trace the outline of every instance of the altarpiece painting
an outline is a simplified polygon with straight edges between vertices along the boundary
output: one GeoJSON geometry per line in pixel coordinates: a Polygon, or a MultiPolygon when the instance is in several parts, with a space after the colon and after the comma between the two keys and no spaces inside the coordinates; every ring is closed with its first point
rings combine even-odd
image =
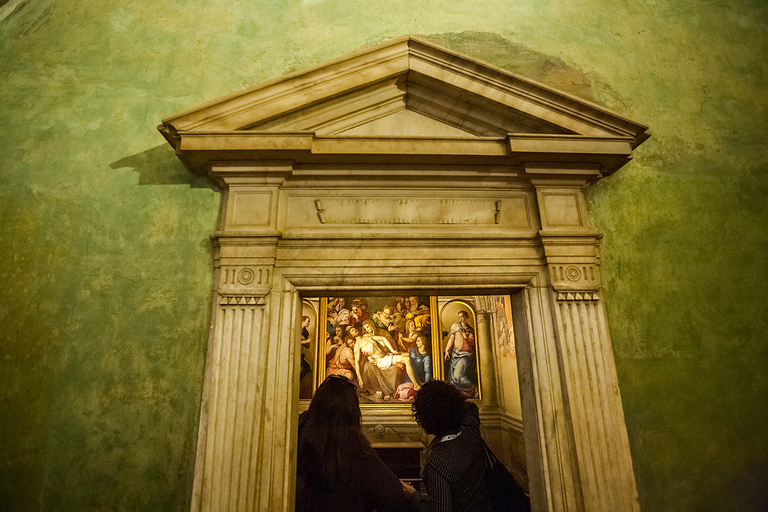
{"type": "Polygon", "coordinates": [[[357,387],[361,405],[408,404],[425,382],[435,379],[450,381],[470,399],[480,399],[480,369],[477,355],[476,314],[471,300],[403,293],[399,295],[377,296],[333,296],[304,299],[301,333],[302,353],[300,377],[300,395],[302,399],[310,399],[313,391],[328,375],[339,375],[349,378],[357,387]]]}

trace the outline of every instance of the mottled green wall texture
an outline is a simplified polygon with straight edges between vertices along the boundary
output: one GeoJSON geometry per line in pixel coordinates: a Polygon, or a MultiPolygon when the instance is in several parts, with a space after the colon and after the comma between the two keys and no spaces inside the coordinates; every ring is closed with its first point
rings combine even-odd
{"type": "Polygon", "coordinates": [[[651,128],[653,137],[638,148],[632,163],[588,190],[590,213],[603,238],[604,288],[641,507],[645,512],[768,511],[768,12],[768,3],[757,0],[652,0],[467,0],[373,1],[331,0],[133,0],[13,0],[0,3],[0,434],[0,509],[7,511],[181,511],[189,509],[197,425],[210,318],[212,253],[208,235],[215,229],[220,194],[212,184],[187,172],[155,129],[161,119],[238,90],[401,35],[416,35],[591,100],[651,128]]]}

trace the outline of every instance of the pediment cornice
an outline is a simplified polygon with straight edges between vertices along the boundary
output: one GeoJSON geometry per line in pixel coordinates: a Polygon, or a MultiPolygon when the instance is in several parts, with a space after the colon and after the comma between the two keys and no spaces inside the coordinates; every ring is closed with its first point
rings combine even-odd
{"type": "Polygon", "coordinates": [[[630,158],[632,150],[648,137],[647,128],[593,104],[506,71],[485,64],[411,37],[407,37],[262,84],[163,120],[160,130],[193,172],[209,171],[212,162],[267,160],[288,160],[300,163],[326,163],[331,156],[348,162],[381,163],[425,159],[475,158],[477,162],[499,165],[517,165],[529,162],[575,163],[600,167],[603,174],[614,172],[630,158]]]}

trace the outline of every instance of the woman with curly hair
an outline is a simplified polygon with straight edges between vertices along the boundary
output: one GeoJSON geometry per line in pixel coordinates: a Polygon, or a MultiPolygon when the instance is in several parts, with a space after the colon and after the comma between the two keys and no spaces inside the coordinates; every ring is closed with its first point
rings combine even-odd
{"type": "Polygon", "coordinates": [[[406,488],[397,477],[381,460],[363,435],[356,387],[348,378],[338,375],[331,375],[318,387],[307,411],[300,416],[298,442],[296,508],[297,512],[359,512],[382,511],[403,512],[415,509],[418,497],[413,488],[406,488]]]}
{"type": "Polygon", "coordinates": [[[474,403],[468,402],[458,389],[446,382],[433,380],[424,384],[418,392],[412,406],[415,419],[427,433],[435,436],[427,449],[422,476],[428,495],[420,504],[420,510],[434,512],[491,512],[491,508],[485,484],[485,473],[486,469],[484,443],[480,433],[480,424],[478,408],[474,403]]]}

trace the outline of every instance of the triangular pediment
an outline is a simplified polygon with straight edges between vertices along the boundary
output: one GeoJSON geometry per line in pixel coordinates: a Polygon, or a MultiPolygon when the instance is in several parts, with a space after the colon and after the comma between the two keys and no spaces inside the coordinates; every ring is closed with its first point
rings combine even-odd
{"type": "MultiPolygon", "coordinates": [[[[417,124],[424,118],[458,129],[464,135],[495,136],[517,133],[576,134],[587,136],[638,136],[645,128],[592,104],[505,71],[483,64],[414,38],[403,38],[373,49],[357,53],[308,71],[297,73],[243,91],[223,99],[164,120],[180,131],[223,131],[250,130],[274,132],[311,132],[323,135],[370,132],[383,135],[380,131],[397,119],[417,124]],[[360,129],[365,123],[372,123],[374,127],[360,129]],[[388,122],[382,120],[395,114],[388,122]]],[[[432,123],[433,129],[453,131],[432,123]]]]}
{"type": "MultiPolygon", "coordinates": [[[[184,149],[179,140],[187,136],[187,150],[259,150],[272,147],[313,152],[345,152],[349,145],[344,142],[354,138],[377,139],[366,147],[366,151],[398,152],[404,139],[461,140],[469,144],[456,151],[497,155],[529,151],[534,136],[545,142],[537,151],[560,153],[584,140],[590,148],[578,150],[590,152],[597,142],[609,142],[617,163],[647,137],[646,128],[593,104],[506,71],[487,65],[417,39],[408,37],[350,55],[310,70],[296,73],[248,89],[164,120],[160,130],[180,153],[184,149]],[[629,150],[617,150],[619,143],[624,144],[629,150]],[[335,141],[342,145],[329,150],[335,141]],[[494,140],[508,149],[494,146],[494,140]],[[282,137],[277,143],[271,137],[282,137]]],[[[436,150],[423,146],[414,151],[423,154],[436,150]]]]}
{"type": "Polygon", "coordinates": [[[574,134],[574,132],[478,94],[466,91],[447,83],[425,77],[409,69],[399,77],[383,81],[330,98],[326,98],[245,126],[242,129],[273,132],[310,132],[323,136],[358,136],[503,137],[510,133],[527,133],[574,134]]]}
{"type": "Polygon", "coordinates": [[[431,117],[426,116],[418,112],[404,108],[395,112],[379,116],[373,119],[367,118],[361,122],[342,127],[336,131],[330,131],[318,130],[318,134],[325,135],[356,136],[365,137],[371,136],[414,137],[462,137],[473,136],[474,134],[431,117]]]}

